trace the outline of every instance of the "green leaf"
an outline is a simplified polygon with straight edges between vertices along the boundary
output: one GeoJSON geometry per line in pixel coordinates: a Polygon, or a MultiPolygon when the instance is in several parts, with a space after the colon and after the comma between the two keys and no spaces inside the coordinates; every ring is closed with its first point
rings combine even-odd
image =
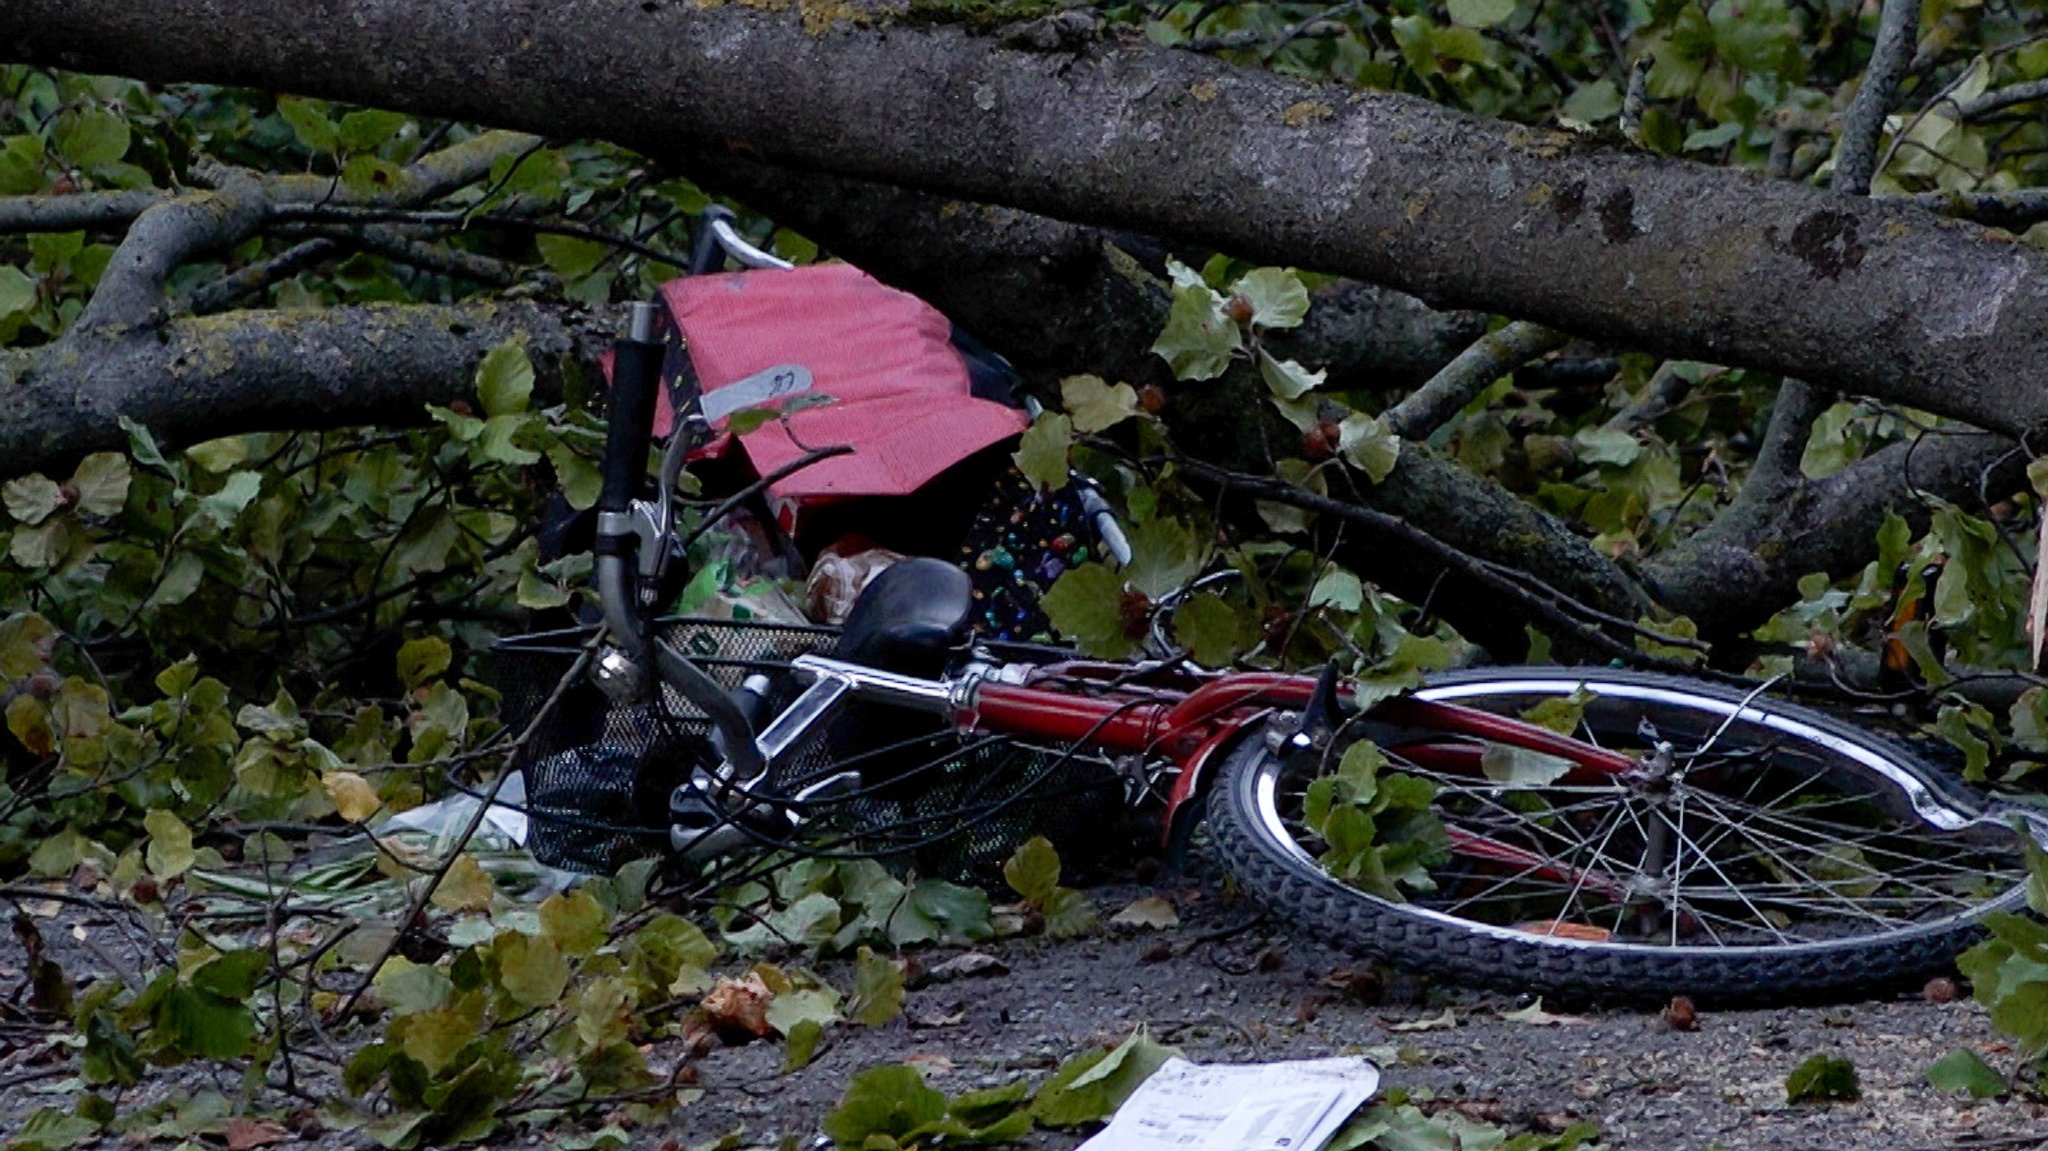
{"type": "Polygon", "coordinates": [[[1707,13],[1716,54],[1722,62],[1747,71],[1774,73],[1791,57],[1796,57],[1799,30],[1782,0],[1716,0],[1707,13]]]}
{"type": "Polygon", "coordinates": [[[396,1015],[406,1015],[446,1006],[454,995],[454,986],[449,976],[438,968],[427,964],[417,964],[394,955],[378,974],[373,984],[385,1004],[396,1015]]]}
{"type": "Polygon", "coordinates": [[[190,868],[196,860],[192,833],[189,827],[172,812],[161,809],[153,809],[146,813],[142,823],[150,836],[145,858],[152,875],[165,879],[180,875],[190,868]]]}
{"type": "Polygon", "coordinates": [[[238,1058],[245,1054],[254,1036],[254,1020],[245,1004],[190,987],[174,984],[165,987],[153,1014],[153,1022],[163,1041],[180,1055],[221,1060],[238,1058]]]}
{"type": "Polygon", "coordinates": [[[127,152],[131,141],[131,132],[125,119],[116,113],[99,109],[86,109],[65,114],[59,120],[55,140],[57,151],[77,167],[90,170],[103,167],[121,160],[127,152]]]}
{"type": "Polygon", "coordinates": [[[1451,20],[1462,26],[1477,28],[1491,27],[1508,19],[1515,11],[1515,0],[1447,0],[1446,9],[1451,20]]]}
{"type": "Polygon", "coordinates": [[[1305,319],[1310,303],[1308,292],[1298,274],[1292,269],[1261,267],[1248,272],[1232,286],[1233,295],[1251,305],[1250,323],[1257,328],[1284,329],[1296,327],[1305,319]]]}
{"type": "Polygon", "coordinates": [[[161,452],[154,437],[146,427],[124,414],[117,417],[119,425],[129,437],[129,454],[139,463],[161,470],[170,470],[170,465],[161,452]]]}
{"type": "Polygon", "coordinates": [[[1058,1128],[1071,1127],[1106,1119],[1155,1071],[1178,1051],[1158,1044],[1141,1028],[1112,1050],[1089,1053],[1062,1064],[1039,1090],[1030,1110],[1034,1118],[1043,1126],[1058,1128]]]}
{"type": "Polygon", "coordinates": [[[1017,848],[1003,866],[1004,880],[1018,895],[1028,901],[1039,902],[1049,897],[1058,885],[1061,867],[1057,853],[1050,841],[1042,835],[1033,837],[1017,848]]]}
{"type": "Polygon", "coordinates": [[[1188,650],[1197,663],[1210,667],[1225,667],[1244,649],[1251,635],[1246,621],[1238,611],[1219,596],[1205,594],[1194,597],[1180,606],[1173,614],[1173,630],[1176,641],[1188,650]]]}
{"type": "Polygon", "coordinates": [[[536,244],[543,259],[554,273],[565,281],[579,280],[591,274],[608,255],[608,246],[596,241],[569,236],[542,234],[536,238],[536,244]]]}
{"type": "Polygon", "coordinates": [[[1591,464],[1624,467],[1634,462],[1642,453],[1642,445],[1629,433],[1620,429],[1594,427],[1583,429],[1575,434],[1572,441],[1580,461],[1591,464]]]}
{"type": "Polygon", "coordinates": [[[1482,753],[1481,769],[1488,778],[1498,782],[1527,787],[1545,786],[1557,782],[1575,766],[1570,759],[1497,742],[1488,741],[1482,753]]]}
{"type": "Polygon", "coordinates": [[[901,1137],[922,1126],[946,1117],[945,1095],[926,1086],[915,1068],[905,1065],[888,1065],[867,1070],[854,1077],[840,1103],[823,1121],[821,1128],[843,1148],[890,1146],[871,1142],[873,1136],[901,1137]]]}
{"type": "Polygon", "coordinates": [[[371,109],[361,109],[344,114],[339,124],[338,139],[342,148],[352,152],[373,151],[389,141],[408,122],[408,117],[400,113],[371,109]]]}
{"type": "Polygon", "coordinates": [[[1815,1054],[1800,1064],[1787,1078],[1785,1084],[1788,1103],[1838,1101],[1849,1101],[1861,1098],[1860,1084],[1853,1064],[1844,1057],[1815,1054]]]}
{"type": "Polygon", "coordinates": [[[1137,648],[1137,640],[1128,633],[1123,616],[1125,591],[1123,577],[1103,564],[1091,562],[1074,567],[1061,575],[1043,597],[1040,603],[1055,630],[1090,655],[1111,659],[1120,658],[1137,648]]]}
{"type": "Polygon", "coordinates": [[[1166,325],[1150,350],[1166,360],[1178,379],[1194,381],[1212,379],[1222,374],[1228,367],[1232,355],[1242,344],[1239,329],[1224,312],[1221,299],[1205,286],[1193,285],[1175,288],[1166,325]]]}
{"type": "Polygon", "coordinates": [[[1984,1099],[2004,1095],[2008,1088],[2005,1078],[1992,1068],[1972,1049],[1957,1047],[1928,1066],[1924,1074],[1929,1083],[1944,1092],[1967,1091],[1973,1098],[1984,1099]]]}
{"type": "Polygon", "coordinates": [[[1261,375],[1271,392],[1282,400],[1293,402],[1322,385],[1327,377],[1327,370],[1310,371],[1294,360],[1279,360],[1261,347],[1257,355],[1261,375]]]}
{"type": "Polygon", "coordinates": [[[38,301],[38,280],[14,265],[0,266],[0,320],[32,310],[38,301]]]}
{"type": "Polygon", "coordinates": [[[339,132],[319,102],[291,96],[279,96],[276,102],[277,112],[291,128],[298,142],[310,152],[321,154],[333,153],[339,149],[339,132]]]}
{"type": "Polygon", "coordinates": [[[193,971],[191,977],[192,986],[218,995],[230,1000],[247,1000],[254,992],[260,978],[268,968],[270,957],[267,950],[259,947],[229,952],[207,962],[193,971]]]}
{"type": "Polygon", "coordinates": [[[794,1024],[788,1032],[783,1067],[784,1072],[794,1071],[806,1066],[814,1059],[824,1033],[823,1027],[817,1020],[803,1019],[794,1024]]]}
{"type": "Polygon", "coordinates": [[[410,640],[401,645],[396,657],[397,671],[401,681],[408,691],[418,688],[429,680],[445,673],[452,663],[452,650],[446,640],[430,636],[410,640]]]}
{"type": "Polygon", "coordinates": [[[1062,405],[1071,416],[1073,430],[1083,433],[1096,433],[1111,427],[1136,414],[1138,410],[1137,394],[1129,384],[1107,385],[1100,377],[1092,375],[1076,375],[1061,380],[1062,405]]]}
{"type": "Polygon", "coordinates": [[[494,415],[485,420],[475,448],[476,457],[489,462],[519,467],[537,463],[542,457],[539,452],[520,445],[519,440],[539,426],[538,417],[521,412],[494,415]]]}
{"type": "MultiPolygon", "coordinates": [[[[911,887],[907,906],[903,909],[936,926],[939,941],[950,943],[974,942],[994,936],[989,897],[981,890],[935,879],[921,879],[911,887]]],[[[900,914],[891,917],[888,928],[891,942],[899,945],[919,941],[904,937],[897,923],[910,917],[900,914]]]]}
{"type": "Polygon", "coordinates": [[[839,995],[835,990],[823,987],[803,987],[782,991],[770,1001],[765,1010],[765,1020],[775,1031],[786,1036],[802,1023],[810,1022],[822,1027],[838,1021],[841,1017],[838,1007],[839,995]]]}
{"type": "Polygon", "coordinates": [[[30,1115],[6,1145],[8,1151],[63,1151],[96,1136],[102,1125],[92,1120],[68,1113],[56,1107],[42,1107],[30,1115]]]}
{"type": "Polygon", "coordinates": [[[1040,489],[1057,491],[1069,483],[1068,453],[1073,441],[1073,421],[1066,415],[1048,412],[1040,415],[1020,437],[1019,446],[1011,458],[1024,476],[1040,489]]]}
{"type": "Polygon", "coordinates": [[[200,443],[186,449],[185,456],[210,474],[222,474],[245,462],[248,458],[248,438],[243,436],[228,436],[200,443]]]}
{"type": "Polygon", "coordinates": [[[1398,462],[1401,446],[1400,438],[1393,434],[1379,418],[1353,413],[1340,422],[1339,450],[1346,460],[1363,471],[1374,484],[1386,479],[1398,462]]]}
{"type": "Polygon", "coordinates": [[[544,610],[562,606],[570,602],[570,593],[560,585],[544,578],[532,570],[524,570],[520,574],[515,593],[515,600],[521,607],[536,610],[544,610]]]}
{"type": "Polygon", "coordinates": [[[1588,125],[1596,124],[1618,114],[1622,107],[1622,94],[1612,80],[1602,79],[1577,87],[1562,105],[1561,112],[1564,117],[1588,125]]]}
{"type": "Polygon", "coordinates": [[[40,474],[32,474],[8,482],[0,488],[0,498],[11,517],[26,525],[39,524],[64,506],[65,499],[61,486],[56,482],[40,474]]]}
{"type": "Polygon", "coordinates": [[[1208,551],[1190,530],[1177,520],[1162,515],[1134,526],[1127,533],[1133,558],[1124,572],[1124,579],[1133,587],[1155,601],[1182,590],[1199,574],[1206,562],[1208,551]]]}
{"type": "Polygon", "coordinates": [[[1564,735],[1574,735],[1582,721],[1585,707],[1598,696],[1581,685],[1569,696],[1552,696],[1525,710],[1519,716],[1522,720],[1564,735]]]}
{"type": "Polygon", "coordinates": [[[221,528],[231,525],[260,493],[263,481],[261,475],[253,471],[243,471],[231,474],[220,489],[199,501],[199,512],[221,528]]]}
{"type": "Polygon", "coordinates": [[[1331,607],[1341,611],[1358,612],[1365,606],[1365,586],[1356,574],[1331,565],[1319,576],[1306,601],[1308,607],[1331,607]]]}
{"type": "Polygon", "coordinates": [[[1097,916],[1093,906],[1081,891],[1057,886],[1042,903],[1045,936],[1056,939],[1076,938],[1090,933],[1097,925],[1097,916]]]}
{"type": "Polygon", "coordinates": [[[479,363],[475,380],[478,397],[487,415],[498,416],[526,412],[531,397],[535,377],[533,367],[524,347],[516,341],[509,340],[494,347],[479,363]]]}
{"type": "Polygon", "coordinates": [[[867,947],[861,947],[857,953],[854,996],[846,1013],[851,1020],[865,1026],[881,1026],[900,1015],[905,1001],[905,989],[902,971],[892,962],[875,954],[867,947]]]}
{"type": "Polygon", "coordinates": [[[390,1028],[390,1037],[407,1057],[419,1062],[430,1076],[438,1076],[478,1035],[477,1020],[466,1013],[448,1008],[434,1008],[406,1015],[394,1021],[390,1028]]]}

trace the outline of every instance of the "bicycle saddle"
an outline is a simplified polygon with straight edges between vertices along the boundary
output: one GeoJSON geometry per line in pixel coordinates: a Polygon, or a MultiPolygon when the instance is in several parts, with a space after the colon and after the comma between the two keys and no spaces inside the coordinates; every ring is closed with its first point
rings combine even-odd
{"type": "Polygon", "coordinates": [[[967,636],[973,603],[971,583],[967,574],[949,563],[926,557],[904,559],[879,573],[863,589],[851,607],[834,653],[837,658],[900,674],[930,677],[942,672],[949,652],[967,636]]]}

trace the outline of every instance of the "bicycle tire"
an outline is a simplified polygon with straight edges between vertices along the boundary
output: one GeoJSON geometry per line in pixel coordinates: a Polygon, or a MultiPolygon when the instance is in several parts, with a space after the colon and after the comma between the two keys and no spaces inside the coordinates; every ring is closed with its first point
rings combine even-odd
{"type": "MultiPolygon", "coordinates": [[[[1683,868],[1672,864],[1670,939],[1630,938],[1627,901],[1605,937],[1565,917],[1591,914],[1578,877],[1557,916],[1534,929],[1492,895],[1452,900],[1476,888],[1467,863],[1457,864],[1459,887],[1444,890],[1451,864],[1434,870],[1438,891],[1406,900],[1377,895],[1336,879],[1317,860],[1318,837],[1297,819],[1296,793],[1334,754],[1306,767],[1256,730],[1228,756],[1208,799],[1210,834],[1226,868],[1250,895],[1350,951],[1456,982],[1580,999],[1655,1000],[1683,994],[1706,1000],[1758,1003],[1835,998],[1937,973],[1983,935],[1982,918],[1991,912],[2024,910],[2026,871],[2020,826],[2038,842],[2042,825],[1992,805],[1893,741],[1807,708],[1711,685],[1651,672],[1506,667],[1433,677],[1414,694],[1505,714],[1585,688],[1595,696],[1575,734],[1601,742],[1634,714],[1650,719],[1665,737],[1699,740],[1722,728],[1703,756],[1671,788],[1695,787],[1694,778],[1747,783],[1753,801],[1764,779],[1813,768],[1802,782],[1829,787],[1838,810],[1821,819],[1817,802],[1790,803],[1792,791],[1745,811],[1719,792],[1712,810],[1730,810],[1733,829],[1714,840],[1699,836],[1697,865],[1726,854],[1715,869],[1739,865],[1734,853],[1751,834],[1761,849],[1720,892],[1707,883],[1684,904],[1683,868]],[[1928,879],[1886,877],[1861,895],[1868,883],[1814,878],[1861,858],[1877,878],[1876,859],[1906,872],[1909,851],[1937,851],[1952,869],[1984,863],[1996,869],[1979,894],[1969,894],[1960,869],[1928,879]],[[1931,913],[1917,918],[1866,911],[1881,922],[1839,935],[1851,899],[1888,907],[1887,883],[1927,886],[1931,913]],[[1725,926],[1703,939],[1697,927],[1722,915],[1703,908],[1731,897],[1757,911],[1758,940],[1725,926]],[[1844,856],[1829,827],[1872,811],[1896,824],[1847,841],[1855,856],[1844,856]],[[1793,846],[1802,819],[1830,843],[1797,863],[1770,861],[1793,846]],[[1776,889],[1803,887],[1818,926],[1794,925],[1781,908],[1799,905],[1776,889]],[[1961,830],[1939,832],[1936,823],[1960,823],[1961,830]],[[1836,866],[1817,866],[1823,852],[1836,866]]],[[[1466,777],[1440,787],[1430,806],[1440,819],[1473,819],[1521,843],[1563,841],[1586,798],[1545,806],[1518,795],[1519,812],[1486,798],[1538,788],[1466,777]]],[[[1631,846],[1613,842],[1624,821],[1620,814],[1588,858],[1612,860],[1631,846]]],[[[1494,882],[1536,888],[1549,883],[1553,902],[1568,872],[1494,882]]],[[[1624,812],[1648,801],[1616,781],[1608,806],[1624,812]]],[[[1683,863],[1688,812],[1682,799],[1673,829],[1683,863]]]]}

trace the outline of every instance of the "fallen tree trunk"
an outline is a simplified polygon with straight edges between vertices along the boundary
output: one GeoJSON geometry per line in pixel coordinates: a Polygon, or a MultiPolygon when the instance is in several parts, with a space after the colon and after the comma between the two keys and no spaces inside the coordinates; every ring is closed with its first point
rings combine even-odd
{"type": "Polygon", "coordinates": [[[2048,294],[2038,291],[2045,258],[1976,226],[1946,222],[1910,206],[1851,199],[1733,171],[1590,147],[1571,135],[1477,120],[1403,95],[1317,86],[1122,40],[1051,52],[1020,49],[954,27],[817,22],[756,6],[619,5],[600,0],[511,0],[488,7],[341,0],[305,9],[238,0],[15,0],[0,15],[0,58],[143,77],[252,85],[468,118],[554,135],[609,137],[657,156],[742,150],[772,162],[1027,208],[1063,219],[1170,235],[1259,259],[1316,266],[1405,290],[1435,305],[1505,312],[1617,346],[1796,375],[1816,386],[1870,394],[2016,435],[2048,422],[2048,394],[2036,385],[2048,363],[2048,294]]]}

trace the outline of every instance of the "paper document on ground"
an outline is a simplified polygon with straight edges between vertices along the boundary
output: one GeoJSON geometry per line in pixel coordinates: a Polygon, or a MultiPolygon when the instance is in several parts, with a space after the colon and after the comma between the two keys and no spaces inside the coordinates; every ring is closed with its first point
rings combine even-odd
{"type": "Polygon", "coordinates": [[[1379,1071],[1364,1058],[1347,1057],[1305,1061],[1236,1065],[1197,1065],[1175,1057],[1164,1064],[1128,1098],[1104,1130],[1081,1146],[1080,1151],[1315,1151],[1343,1126],[1351,1114],[1377,1091],[1379,1071]]]}

